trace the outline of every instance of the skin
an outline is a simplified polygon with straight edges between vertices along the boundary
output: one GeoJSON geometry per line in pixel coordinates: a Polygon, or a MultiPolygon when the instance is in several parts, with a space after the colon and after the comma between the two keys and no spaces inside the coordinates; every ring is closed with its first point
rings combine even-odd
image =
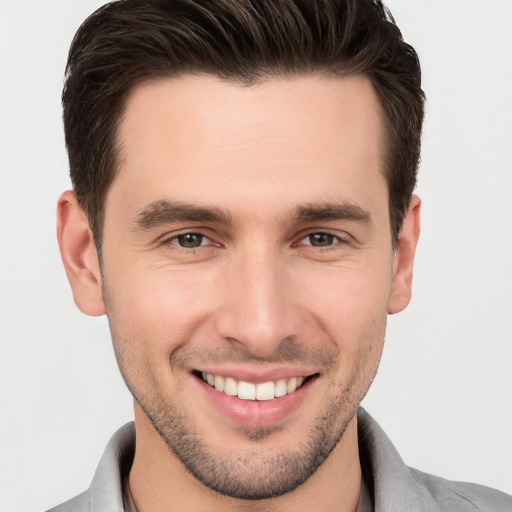
{"type": "Polygon", "coordinates": [[[107,313],[120,370],[135,398],[136,454],[130,477],[131,492],[139,512],[167,510],[356,510],[361,480],[355,411],[375,376],[383,346],[387,315],[401,311],[410,301],[413,259],[419,232],[420,200],[413,196],[395,250],[391,241],[387,185],[384,179],[381,110],[371,83],[364,77],[337,79],[315,76],[268,80],[250,88],[205,76],[161,80],[136,88],[128,99],[119,134],[122,149],[120,171],[107,194],[102,248],[103,264],[101,272],[87,219],[70,190],[59,198],[57,236],[77,306],[90,316],[107,313]],[[193,371],[207,369],[219,374],[240,371],[270,374],[292,368],[314,375],[298,406],[275,423],[265,424],[254,410],[247,424],[239,425],[217,408],[193,371]],[[169,215],[168,206],[177,202],[223,214],[197,220],[169,215]],[[181,247],[183,233],[200,233],[197,248],[181,247]],[[327,207],[342,209],[343,216],[317,215],[327,207]],[[305,206],[317,214],[304,215],[305,206]]]}

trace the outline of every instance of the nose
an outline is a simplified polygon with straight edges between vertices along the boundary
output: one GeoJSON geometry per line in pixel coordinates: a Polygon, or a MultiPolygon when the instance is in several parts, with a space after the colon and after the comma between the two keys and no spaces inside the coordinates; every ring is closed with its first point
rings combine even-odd
{"type": "Polygon", "coordinates": [[[216,323],[218,334],[223,338],[235,343],[243,345],[250,355],[263,359],[271,359],[282,342],[294,340],[297,333],[299,314],[295,303],[290,269],[279,255],[270,251],[246,251],[238,256],[226,266],[222,281],[221,302],[217,310],[216,323]]]}

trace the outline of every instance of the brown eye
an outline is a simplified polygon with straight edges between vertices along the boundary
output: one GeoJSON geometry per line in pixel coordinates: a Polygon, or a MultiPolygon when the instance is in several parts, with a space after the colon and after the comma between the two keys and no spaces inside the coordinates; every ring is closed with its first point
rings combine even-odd
{"type": "Polygon", "coordinates": [[[178,235],[173,238],[174,243],[184,248],[196,248],[204,245],[204,241],[207,240],[205,236],[197,233],[184,233],[186,234],[178,235]]]}
{"type": "Polygon", "coordinates": [[[309,245],[316,247],[327,247],[332,245],[335,241],[336,237],[333,235],[326,233],[313,233],[309,235],[303,240],[307,240],[309,245]]]}

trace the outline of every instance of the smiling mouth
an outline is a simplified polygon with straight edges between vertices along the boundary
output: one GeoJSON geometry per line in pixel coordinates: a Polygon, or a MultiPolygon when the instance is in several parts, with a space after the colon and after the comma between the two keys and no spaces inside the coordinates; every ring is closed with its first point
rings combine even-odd
{"type": "Polygon", "coordinates": [[[309,380],[319,374],[312,375],[305,377],[294,377],[287,379],[280,379],[276,381],[270,381],[256,384],[243,381],[238,381],[233,378],[216,375],[210,373],[195,371],[194,374],[216,390],[230,396],[237,396],[240,400],[257,401],[268,401],[277,398],[283,397],[294,392],[300,388],[309,380]]]}

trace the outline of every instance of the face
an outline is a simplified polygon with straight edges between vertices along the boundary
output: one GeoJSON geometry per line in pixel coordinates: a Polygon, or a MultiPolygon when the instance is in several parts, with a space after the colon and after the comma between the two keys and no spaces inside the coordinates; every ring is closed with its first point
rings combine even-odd
{"type": "Polygon", "coordinates": [[[384,177],[380,107],[372,87],[366,78],[331,79],[318,77],[272,80],[250,88],[207,77],[185,77],[139,86],[129,98],[119,134],[121,152],[120,171],[107,195],[103,239],[103,295],[121,372],[136,401],[170,449],[201,482],[222,494],[242,498],[263,498],[288,493],[307,479],[336,447],[375,375],[383,344],[387,312],[393,308],[392,289],[396,267],[390,234],[387,185],[384,177]]]}

